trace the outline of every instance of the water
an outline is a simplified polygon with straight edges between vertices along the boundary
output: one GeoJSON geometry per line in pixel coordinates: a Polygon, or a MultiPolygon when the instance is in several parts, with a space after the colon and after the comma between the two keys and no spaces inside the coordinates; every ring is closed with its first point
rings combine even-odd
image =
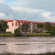
{"type": "Polygon", "coordinates": [[[16,37],[18,38],[14,37],[5,37],[7,38],[4,37],[2,38],[0,38],[0,53],[8,52],[11,53],[19,53],[32,54],[42,53],[51,52],[55,52],[55,37],[47,37],[49,38],[45,37],[16,37]]]}

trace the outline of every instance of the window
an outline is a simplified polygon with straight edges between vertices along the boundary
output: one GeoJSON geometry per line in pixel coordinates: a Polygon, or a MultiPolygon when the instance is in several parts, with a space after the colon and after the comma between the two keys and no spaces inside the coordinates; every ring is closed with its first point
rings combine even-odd
{"type": "Polygon", "coordinates": [[[14,25],[12,22],[12,27],[14,25]]]}
{"type": "Polygon", "coordinates": [[[16,21],[16,25],[17,27],[17,23],[16,21]]]}

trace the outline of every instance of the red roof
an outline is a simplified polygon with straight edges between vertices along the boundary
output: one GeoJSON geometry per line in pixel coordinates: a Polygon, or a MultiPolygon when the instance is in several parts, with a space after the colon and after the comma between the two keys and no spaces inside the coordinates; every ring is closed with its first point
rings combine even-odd
{"type": "Polygon", "coordinates": [[[51,24],[55,24],[55,22],[50,22],[51,24]]]}
{"type": "Polygon", "coordinates": [[[13,20],[7,20],[7,22],[13,22],[13,20]]]}
{"type": "Polygon", "coordinates": [[[25,22],[30,23],[32,21],[24,20],[15,20],[18,22],[25,22]]]}
{"type": "MultiPolygon", "coordinates": [[[[22,22],[31,23],[35,23],[40,24],[38,23],[44,24],[47,22],[37,22],[33,21],[23,20],[16,20],[17,22],[24,23],[22,22]]],[[[7,20],[7,22],[13,22],[15,20],[7,20]]],[[[50,22],[51,24],[55,24],[55,22],[50,22]]]]}

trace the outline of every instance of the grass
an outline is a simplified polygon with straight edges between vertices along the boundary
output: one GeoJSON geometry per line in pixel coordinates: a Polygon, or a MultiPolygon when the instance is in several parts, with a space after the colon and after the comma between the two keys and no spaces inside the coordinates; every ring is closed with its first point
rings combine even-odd
{"type": "Polygon", "coordinates": [[[12,34],[0,34],[1,35],[14,35],[12,34]]]}
{"type": "Polygon", "coordinates": [[[21,35],[26,36],[24,35],[31,36],[36,36],[41,35],[41,36],[45,35],[48,36],[52,34],[48,33],[24,33],[21,35]]]}
{"type": "Polygon", "coordinates": [[[14,34],[8,33],[0,33],[0,36],[14,36],[14,34]]]}
{"type": "MultiPolygon", "coordinates": [[[[22,36],[51,36],[51,33],[22,33],[21,37],[22,36]]],[[[16,34],[6,33],[0,33],[0,36],[14,36],[16,34]]]]}

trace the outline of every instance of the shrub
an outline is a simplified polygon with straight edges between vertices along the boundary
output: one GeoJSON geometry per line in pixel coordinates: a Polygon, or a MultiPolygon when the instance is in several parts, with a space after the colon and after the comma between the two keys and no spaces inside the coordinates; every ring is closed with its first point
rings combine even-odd
{"type": "Polygon", "coordinates": [[[17,36],[21,36],[21,33],[20,28],[16,28],[18,29],[15,29],[14,34],[17,36]]]}
{"type": "Polygon", "coordinates": [[[33,33],[38,33],[37,29],[35,29],[34,28],[33,33]]]}
{"type": "Polygon", "coordinates": [[[36,54],[39,55],[55,55],[55,53],[49,52],[50,53],[46,53],[36,54]]]}
{"type": "Polygon", "coordinates": [[[10,32],[5,32],[10,34],[12,33],[10,32]]]}
{"type": "Polygon", "coordinates": [[[51,35],[55,35],[55,32],[51,32],[51,35]]]}

